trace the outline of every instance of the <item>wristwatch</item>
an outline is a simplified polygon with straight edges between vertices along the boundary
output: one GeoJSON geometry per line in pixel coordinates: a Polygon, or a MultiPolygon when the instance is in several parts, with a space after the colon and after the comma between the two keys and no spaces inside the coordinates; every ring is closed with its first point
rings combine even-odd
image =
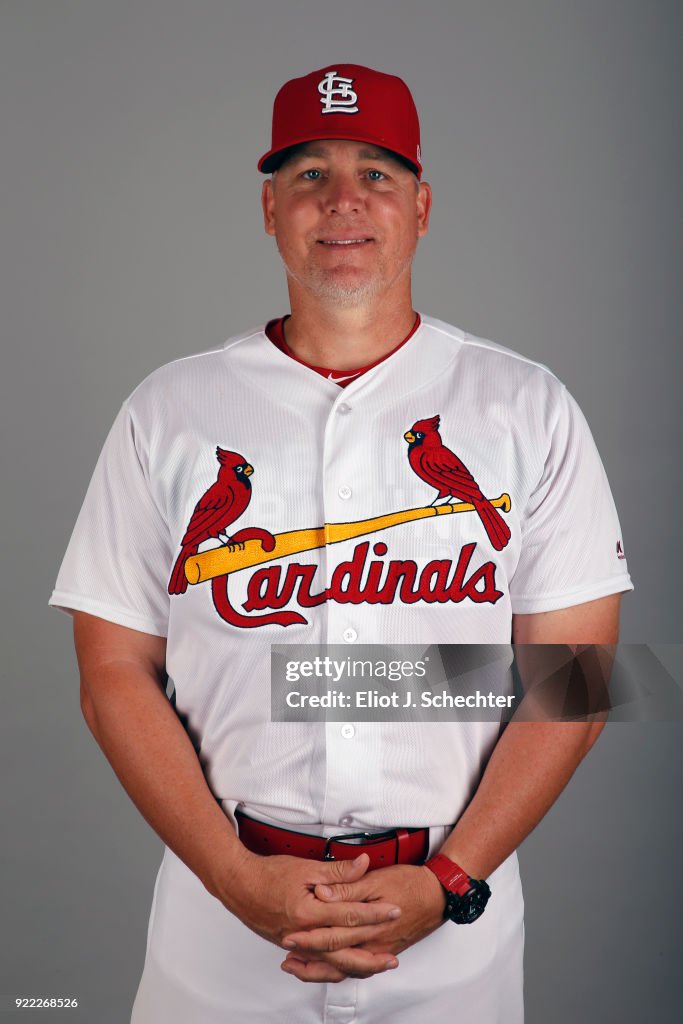
{"type": "Polygon", "coordinates": [[[446,903],[444,918],[459,924],[473,923],[483,913],[492,892],[485,881],[472,878],[454,862],[442,854],[437,854],[424,863],[435,874],[445,891],[446,903]]]}

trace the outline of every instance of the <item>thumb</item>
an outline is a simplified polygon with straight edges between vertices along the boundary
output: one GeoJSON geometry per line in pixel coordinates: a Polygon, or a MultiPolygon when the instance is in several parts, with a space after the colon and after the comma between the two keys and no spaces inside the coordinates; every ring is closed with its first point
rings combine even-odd
{"type": "Polygon", "coordinates": [[[367,853],[362,853],[353,860],[337,860],[330,862],[327,866],[326,877],[323,885],[338,885],[341,883],[352,883],[357,881],[365,875],[368,869],[370,861],[367,853]]]}

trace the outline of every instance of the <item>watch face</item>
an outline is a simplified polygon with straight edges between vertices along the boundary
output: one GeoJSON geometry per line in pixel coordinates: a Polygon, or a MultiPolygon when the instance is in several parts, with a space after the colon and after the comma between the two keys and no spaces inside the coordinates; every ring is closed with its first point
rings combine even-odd
{"type": "Polygon", "coordinates": [[[486,883],[473,880],[473,886],[468,892],[461,896],[454,893],[447,893],[447,907],[448,915],[453,922],[464,924],[471,923],[480,917],[486,907],[490,894],[490,889],[486,883]]]}
{"type": "Polygon", "coordinates": [[[463,910],[467,923],[474,921],[482,914],[486,906],[486,900],[482,893],[474,892],[469,895],[467,903],[463,910]]]}

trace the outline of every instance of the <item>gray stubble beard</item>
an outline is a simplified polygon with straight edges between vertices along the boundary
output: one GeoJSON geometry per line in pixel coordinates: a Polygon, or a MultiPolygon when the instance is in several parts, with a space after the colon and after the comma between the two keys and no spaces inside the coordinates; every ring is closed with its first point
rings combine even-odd
{"type": "Polygon", "coordinates": [[[321,268],[314,265],[311,273],[305,278],[293,271],[288,265],[278,246],[278,251],[288,277],[297,282],[302,288],[311,293],[318,299],[335,307],[348,309],[363,305],[377,296],[383,290],[393,286],[403,274],[409,273],[415,256],[418,240],[416,236],[413,248],[400,270],[388,284],[384,283],[378,275],[356,285],[346,285],[327,276],[321,268]]]}

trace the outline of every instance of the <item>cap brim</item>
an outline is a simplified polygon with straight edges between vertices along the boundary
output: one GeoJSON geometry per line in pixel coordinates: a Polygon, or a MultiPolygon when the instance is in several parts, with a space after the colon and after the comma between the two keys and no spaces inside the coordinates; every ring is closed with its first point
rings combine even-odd
{"type": "Polygon", "coordinates": [[[270,150],[259,159],[258,170],[265,174],[272,173],[278,167],[282,154],[288,149],[307,142],[325,140],[333,137],[371,144],[387,150],[404,160],[419,178],[423,168],[406,154],[384,144],[376,138],[364,137],[356,134],[348,135],[337,134],[331,137],[328,133],[323,132],[319,134],[307,134],[303,137],[288,140],[287,145],[278,147],[270,150]]]}

